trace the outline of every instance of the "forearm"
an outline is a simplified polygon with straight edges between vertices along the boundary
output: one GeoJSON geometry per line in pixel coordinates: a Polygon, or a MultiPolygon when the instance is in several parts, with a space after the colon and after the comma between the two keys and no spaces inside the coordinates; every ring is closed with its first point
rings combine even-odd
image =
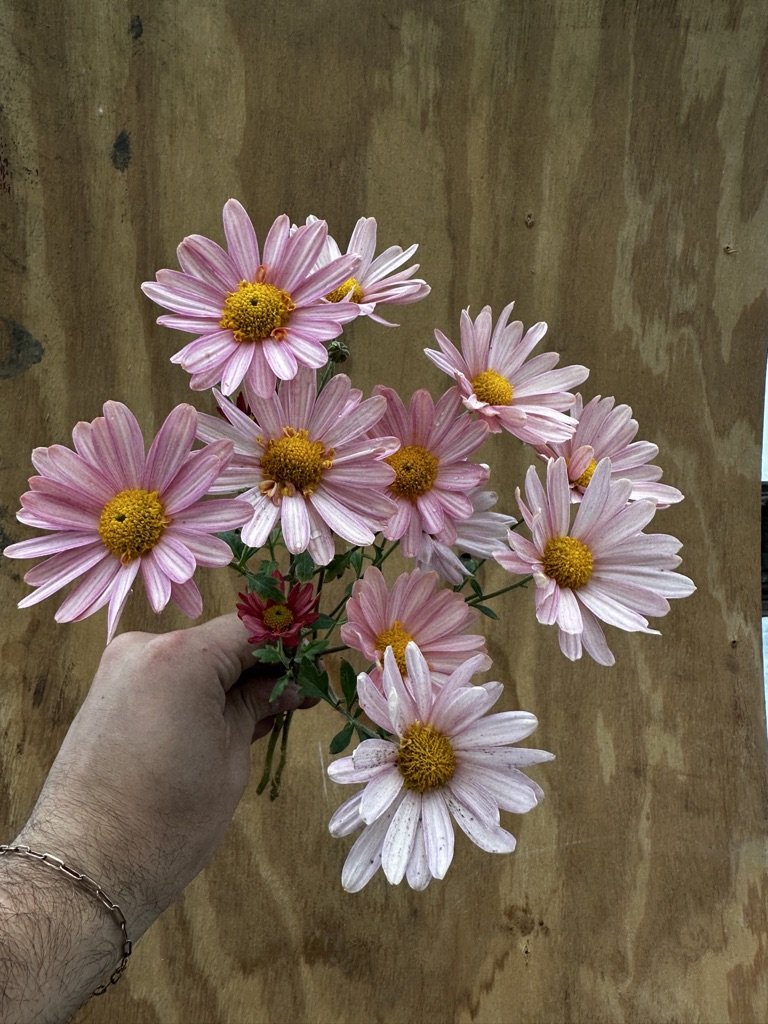
{"type": "MultiPolygon", "coordinates": [[[[60,1024],[68,1019],[110,975],[122,958],[123,938],[117,922],[104,905],[67,875],[44,864],[13,854],[0,857],[0,1019],[6,1024],[60,1024]]],[[[13,845],[32,844],[31,839],[22,835],[13,845]]]]}

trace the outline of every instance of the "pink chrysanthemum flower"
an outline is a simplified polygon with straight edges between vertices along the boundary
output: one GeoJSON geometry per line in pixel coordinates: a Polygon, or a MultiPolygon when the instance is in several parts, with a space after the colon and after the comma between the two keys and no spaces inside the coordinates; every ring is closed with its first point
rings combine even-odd
{"type": "Polygon", "coordinates": [[[438,580],[436,573],[417,569],[400,575],[390,591],[379,568],[368,566],[363,577],[355,583],[346,607],[347,622],[341,627],[341,640],[379,665],[372,673],[373,679],[380,680],[383,655],[388,646],[393,649],[401,674],[406,672],[405,651],[408,643],[414,642],[427,660],[433,678],[439,682],[452,672],[471,654],[485,652],[485,639],[481,636],[461,632],[472,620],[475,614],[460,595],[448,590],[436,591],[438,580]]]}
{"type": "Polygon", "coordinates": [[[328,359],[324,343],[339,336],[345,324],[360,314],[356,305],[327,303],[324,296],[345,281],[360,263],[358,255],[343,256],[313,271],[326,239],[328,226],[322,220],[292,232],[288,216],[278,216],[268,233],[262,253],[251,220],[238,200],[229,199],[222,213],[228,252],[206,237],[195,235],[185,238],[176,250],[182,271],[162,270],[156,274],[156,282],[145,282],[141,287],[148,296],[173,314],[157,318],[160,324],[201,336],[171,357],[192,375],[190,385],[193,390],[207,390],[220,382],[223,394],[232,394],[241,384],[250,405],[254,397],[269,397],[278,381],[292,379],[301,365],[319,369],[328,359]]]}
{"type": "Polygon", "coordinates": [[[23,495],[17,518],[22,522],[54,533],[8,546],[3,554],[16,558],[51,556],[25,574],[25,581],[38,588],[19,603],[19,607],[33,606],[82,576],[54,615],[57,622],[77,621],[89,616],[108,603],[108,641],[112,638],[133,583],[140,571],[150,605],[158,613],[171,599],[185,614],[196,618],[202,611],[202,597],[192,577],[197,565],[220,568],[231,561],[230,546],[212,534],[241,526],[252,511],[246,502],[235,500],[202,500],[231,457],[232,444],[222,440],[199,451],[190,451],[195,435],[197,412],[191,405],[178,405],[167,417],[146,455],[141,430],[132,412],[120,402],[106,402],[103,417],[77,424],[73,431],[74,451],[62,445],[34,449],[31,460],[40,475],[29,479],[31,490],[23,495]]]}
{"type": "Polygon", "coordinates": [[[215,494],[243,490],[242,496],[253,507],[250,521],[242,528],[242,540],[253,548],[263,547],[273,528],[280,526],[287,549],[295,554],[308,550],[316,565],[326,565],[334,555],[333,533],[356,545],[369,545],[391,513],[392,503],[385,493],[395,474],[383,460],[398,446],[393,437],[368,437],[368,432],[380,421],[387,405],[382,396],[364,400],[345,374],[335,375],[318,395],[315,372],[301,369],[295,378],[284,383],[268,400],[254,396],[250,400],[252,419],[214,390],[214,395],[226,419],[199,413],[198,438],[207,441],[225,439],[234,442],[234,457],[212,489],[215,494]]]}
{"type": "Polygon", "coordinates": [[[383,531],[388,540],[400,540],[403,553],[410,558],[418,557],[423,533],[435,535],[445,544],[452,544],[456,537],[455,521],[466,519],[474,511],[468,492],[488,480],[487,466],[466,461],[483,443],[487,432],[484,424],[461,412],[461,404],[455,389],[451,389],[440,398],[436,406],[428,392],[423,389],[414,392],[408,411],[397,393],[389,388],[377,386],[374,392],[387,398],[387,410],[378,427],[400,439],[401,448],[386,460],[396,472],[389,491],[396,502],[396,510],[383,531]]]}
{"type": "Polygon", "coordinates": [[[509,527],[517,521],[512,516],[490,511],[496,503],[498,497],[495,492],[477,488],[469,495],[473,508],[471,516],[455,523],[457,535],[452,547],[442,543],[437,537],[423,533],[420,549],[416,557],[418,566],[423,569],[436,571],[442,578],[457,586],[470,573],[458,554],[466,554],[479,559],[489,559],[502,547],[509,527]]]}
{"type": "Polygon", "coordinates": [[[663,473],[659,467],[647,464],[658,455],[658,446],[649,442],[634,441],[639,427],[630,407],[622,404],[614,407],[614,398],[597,396],[583,407],[582,396],[578,393],[571,414],[578,422],[573,437],[563,442],[538,447],[538,451],[545,458],[565,457],[571,489],[571,502],[580,502],[599,460],[610,458],[613,479],[623,478],[632,480],[632,489],[628,498],[633,501],[646,498],[655,502],[659,509],[682,500],[684,496],[678,489],[659,482],[663,473]]]}
{"type": "Polygon", "coordinates": [[[398,884],[405,877],[411,889],[423,890],[433,878],[443,879],[452,861],[454,846],[453,819],[474,844],[491,853],[511,853],[515,848],[516,838],[500,825],[500,810],[525,813],[541,802],[543,791],[519,769],[554,759],[547,751],[512,746],[530,735],[539,723],[533,714],[523,711],[503,712],[482,718],[504,692],[500,682],[471,685],[471,675],[490,666],[487,658],[478,655],[461,664],[440,690],[434,687],[426,661],[413,643],[405,650],[409,678],[403,679],[391,650],[385,654],[382,694],[365,673],[358,677],[358,700],[370,719],[394,736],[392,740],[374,739],[364,740],[351,755],[329,765],[328,775],[341,784],[366,783],[365,788],[339,807],[329,822],[330,834],[339,837],[365,827],[347,856],[342,873],[342,885],[349,893],[361,890],[381,866],[389,883],[398,884]]]}
{"type": "Polygon", "coordinates": [[[692,580],[672,570],[682,561],[676,553],[682,545],[671,535],[648,535],[641,532],[656,512],[656,506],[650,499],[628,503],[632,480],[612,480],[611,460],[603,459],[597,466],[571,526],[570,519],[570,487],[564,458],[548,462],[546,492],[541,485],[535,468],[530,466],[525,481],[526,502],[517,490],[517,499],[525,522],[532,534],[531,541],[511,530],[507,538],[512,551],[496,552],[495,559],[510,572],[533,575],[536,585],[536,616],[542,624],[558,626],[561,651],[572,661],[581,657],[582,647],[598,663],[611,666],[615,661],[598,620],[627,631],[655,633],[645,616],[664,616],[669,610],[668,598],[683,598],[696,590],[692,580]]]}
{"type": "Polygon", "coordinates": [[[295,647],[298,643],[301,630],[312,625],[318,617],[316,607],[318,598],[311,582],[295,584],[285,593],[286,580],[278,570],[272,574],[278,588],[283,595],[283,601],[278,601],[271,598],[263,599],[254,593],[239,594],[241,601],[237,603],[237,613],[250,635],[249,642],[257,646],[280,640],[288,647],[295,647]]]}
{"type": "Polygon", "coordinates": [[[564,441],[573,433],[576,423],[567,413],[576,399],[567,389],[584,381],[590,372],[585,366],[575,365],[554,369],[559,359],[558,353],[544,353],[528,360],[528,356],[547,331],[547,323],[537,323],[523,335],[523,324],[518,321],[507,324],[514,302],[503,309],[494,328],[490,306],[485,306],[474,321],[470,318],[468,309],[461,312],[461,353],[439,329],[434,332],[441,351],[425,349],[425,354],[442,370],[456,381],[465,406],[483,418],[492,432],[499,433],[503,428],[526,443],[538,445],[552,441],[564,441]]]}
{"type": "MultiPolygon", "coordinates": [[[[385,326],[396,326],[374,312],[377,304],[412,304],[424,298],[432,291],[424,280],[412,278],[419,268],[419,264],[415,264],[401,271],[394,273],[415,254],[418,245],[414,244],[404,250],[399,246],[391,246],[374,259],[377,234],[377,223],[374,217],[367,218],[363,217],[357,221],[347,248],[347,255],[356,254],[360,256],[361,262],[354,276],[350,277],[325,297],[333,303],[344,301],[356,304],[360,315],[364,315],[385,326]]],[[[337,242],[328,234],[319,261],[320,267],[340,258],[341,252],[337,242]]],[[[308,217],[307,224],[315,222],[316,218],[308,217]]]]}

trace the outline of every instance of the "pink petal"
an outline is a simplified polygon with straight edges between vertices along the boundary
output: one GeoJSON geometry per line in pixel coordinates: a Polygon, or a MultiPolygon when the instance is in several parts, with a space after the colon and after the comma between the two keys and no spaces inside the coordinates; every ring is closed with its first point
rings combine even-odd
{"type": "Polygon", "coordinates": [[[149,603],[153,611],[158,613],[167,605],[171,595],[171,581],[161,569],[154,555],[154,550],[131,563],[140,562],[142,578],[149,603]]]}
{"type": "Polygon", "coordinates": [[[438,789],[423,793],[421,812],[426,854],[430,872],[433,877],[440,879],[444,877],[453,859],[454,847],[454,832],[449,812],[443,795],[438,789]]]}
{"type": "Polygon", "coordinates": [[[341,879],[344,890],[348,892],[358,892],[367,884],[381,865],[382,844],[397,807],[393,806],[373,824],[365,828],[352,847],[343,866],[341,879]]]}
{"type": "Polygon", "coordinates": [[[195,559],[190,550],[178,540],[166,533],[152,550],[155,561],[160,571],[164,573],[173,583],[185,583],[193,574],[196,567],[195,559]]]}
{"type": "Polygon", "coordinates": [[[468,750],[474,747],[515,743],[531,734],[536,728],[538,724],[536,716],[526,711],[511,711],[495,714],[457,733],[452,739],[455,750],[468,750]]]}
{"type": "Polygon", "coordinates": [[[160,494],[164,494],[165,489],[179,470],[190,452],[195,436],[197,421],[197,413],[193,406],[184,404],[175,407],[166,418],[152,443],[148,453],[142,479],[142,486],[149,490],[157,490],[160,494]]]}
{"type": "MultiPolygon", "coordinates": [[[[91,547],[81,548],[74,551],[55,555],[45,563],[45,582],[41,582],[35,591],[18,602],[18,608],[31,607],[55,593],[110,555],[100,542],[91,547]]],[[[25,579],[34,571],[30,570],[25,579]]],[[[33,579],[41,579],[35,575],[33,579]]]]}
{"type": "Polygon", "coordinates": [[[229,254],[234,261],[242,278],[246,280],[252,280],[261,262],[257,237],[251,221],[243,206],[234,198],[227,201],[223,210],[223,223],[229,254]]]}
{"type": "Polygon", "coordinates": [[[147,560],[143,558],[134,560],[126,565],[122,566],[120,570],[116,575],[110,589],[108,616],[107,644],[112,640],[133,583],[139,570],[139,564],[147,560]]]}
{"type": "Polygon", "coordinates": [[[413,848],[417,828],[420,820],[421,796],[413,791],[407,791],[399,804],[388,829],[382,847],[382,868],[390,884],[398,884],[404,877],[413,848]]]}
{"type": "Polygon", "coordinates": [[[136,418],[126,406],[118,402],[108,401],[103,406],[104,420],[112,442],[113,458],[119,468],[119,472],[126,488],[140,488],[145,459],[143,437],[136,418]]]}
{"type": "Polygon", "coordinates": [[[363,824],[359,811],[362,790],[351,797],[336,810],[329,821],[328,828],[333,837],[342,837],[351,833],[363,824]]]}
{"type": "Polygon", "coordinates": [[[171,600],[180,610],[190,618],[195,619],[201,615],[203,610],[203,603],[201,594],[195,582],[191,579],[181,584],[171,581],[171,600]]]}
{"type": "Polygon", "coordinates": [[[446,794],[446,802],[448,807],[459,826],[474,843],[486,852],[497,853],[510,853],[514,851],[516,844],[515,837],[498,826],[490,826],[481,820],[449,794],[446,794]]]}

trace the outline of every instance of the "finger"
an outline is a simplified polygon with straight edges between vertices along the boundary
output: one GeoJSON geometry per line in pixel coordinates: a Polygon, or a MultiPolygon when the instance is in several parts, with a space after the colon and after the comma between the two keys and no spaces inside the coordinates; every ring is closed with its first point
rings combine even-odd
{"type": "Polygon", "coordinates": [[[208,669],[215,674],[225,692],[229,691],[246,671],[254,668],[253,646],[248,639],[248,632],[236,614],[232,613],[211,620],[183,631],[188,643],[193,642],[194,650],[190,652],[194,658],[203,663],[200,667],[208,669]]]}
{"type": "Polygon", "coordinates": [[[269,731],[276,714],[298,709],[304,700],[295,683],[290,683],[279,697],[271,703],[269,697],[276,681],[275,677],[268,679],[247,678],[231,689],[228,694],[224,713],[232,728],[245,740],[252,742],[269,731]],[[269,727],[263,728],[266,721],[270,722],[269,727]]]}

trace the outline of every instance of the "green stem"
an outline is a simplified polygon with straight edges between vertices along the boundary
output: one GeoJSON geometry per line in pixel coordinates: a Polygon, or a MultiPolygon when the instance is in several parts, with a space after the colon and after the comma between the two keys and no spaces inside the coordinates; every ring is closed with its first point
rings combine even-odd
{"type": "Polygon", "coordinates": [[[256,790],[258,794],[262,794],[270,780],[274,753],[278,738],[283,728],[285,715],[278,715],[275,720],[270,737],[265,759],[265,764],[263,773],[256,790]]]}
{"type": "Polygon", "coordinates": [[[349,649],[347,645],[338,645],[324,649],[321,653],[323,658],[327,655],[341,652],[345,651],[349,649]]]}
{"type": "Polygon", "coordinates": [[[395,541],[388,550],[384,554],[384,547],[382,546],[380,554],[382,556],[376,558],[373,563],[373,566],[380,567],[383,563],[396,549],[399,545],[399,541],[395,541]]]}
{"type": "Polygon", "coordinates": [[[293,714],[293,712],[287,712],[284,717],[284,723],[282,731],[282,737],[280,757],[277,769],[274,776],[270,793],[270,800],[274,800],[278,797],[281,783],[282,775],[286,763],[287,757],[288,736],[293,714]]]}
{"type": "Polygon", "coordinates": [[[503,588],[488,594],[484,594],[478,597],[474,597],[466,602],[468,606],[475,606],[489,600],[515,589],[525,586],[533,579],[533,575],[529,575],[515,583],[503,588]]]}

